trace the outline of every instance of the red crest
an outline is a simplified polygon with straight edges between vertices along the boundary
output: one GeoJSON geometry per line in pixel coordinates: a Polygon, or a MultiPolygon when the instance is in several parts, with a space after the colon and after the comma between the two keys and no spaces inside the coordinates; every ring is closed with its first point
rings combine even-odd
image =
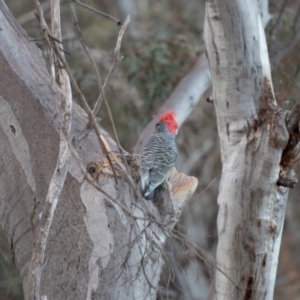
{"type": "Polygon", "coordinates": [[[174,110],[170,110],[160,116],[159,121],[161,122],[165,122],[169,131],[173,133],[173,134],[177,134],[178,128],[178,124],[175,118],[175,112],[174,110]]]}

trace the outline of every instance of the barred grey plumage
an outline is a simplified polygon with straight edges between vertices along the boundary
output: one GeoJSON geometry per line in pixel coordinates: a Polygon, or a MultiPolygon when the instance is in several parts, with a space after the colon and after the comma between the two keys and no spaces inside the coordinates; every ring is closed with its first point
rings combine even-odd
{"type": "MultiPolygon", "coordinates": [[[[154,132],[145,145],[142,155],[141,160],[140,177],[139,188],[142,195],[145,199],[149,200],[153,198],[155,188],[164,182],[169,176],[170,172],[174,165],[177,157],[177,150],[175,142],[175,138],[178,126],[176,121],[173,119],[169,124],[169,120],[161,121],[156,124],[156,127],[154,132]],[[175,126],[174,128],[169,126],[175,126]]],[[[160,120],[164,119],[162,116],[160,120]]]]}

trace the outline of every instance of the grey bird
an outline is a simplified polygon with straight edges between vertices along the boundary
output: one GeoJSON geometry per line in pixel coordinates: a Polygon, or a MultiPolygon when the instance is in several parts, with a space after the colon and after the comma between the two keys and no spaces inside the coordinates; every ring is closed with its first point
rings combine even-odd
{"type": "Polygon", "coordinates": [[[168,178],[177,158],[177,150],[175,142],[175,138],[178,131],[178,125],[175,119],[175,115],[174,111],[168,111],[160,117],[159,122],[156,124],[155,131],[146,143],[143,150],[141,160],[140,174],[139,189],[143,197],[147,200],[153,199],[155,189],[164,182],[168,178]]]}

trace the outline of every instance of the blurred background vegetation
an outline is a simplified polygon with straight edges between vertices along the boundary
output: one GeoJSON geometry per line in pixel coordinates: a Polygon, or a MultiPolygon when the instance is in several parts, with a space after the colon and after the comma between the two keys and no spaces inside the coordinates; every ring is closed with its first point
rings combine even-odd
{"type": "MultiPolygon", "coordinates": [[[[121,51],[124,58],[119,64],[116,72],[107,90],[107,95],[122,146],[131,153],[142,130],[150,120],[153,113],[164,103],[179,81],[190,69],[200,53],[205,49],[202,41],[205,0],[180,1],[176,0],[87,0],[83,2],[124,21],[127,14],[131,14],[131,21],[123,39],[121,51]]],[[[199,180],[199,187],[183,212],[181,221],[177,228],[191,238],[198,246],[215,256],[217,241],[216,219],[218,187],[221,174],[221,165],[214,107],[202,99],[180,130],[177,141],[179,151],[177,167],[180,171],[196,176],[199,180]]],[[[298,100],[300,93],[300,32],[300,7],[299,0],[280,1],[270,0],[270,11],[272,18],[266,30],[270,56],[273,68],[273,80],[279,105],[288,109],[298,100]]],[[[211,285],[206,265],[186,247],[171,240],[166,246],[166,264],[162,276],[158,299],[209,299],[211,285]]],[[[283,299],[300,300],[300,208],[298,196],[300,191],[300,184],[290,194],[284,230],[274,300],[283,299]]],[[[113,53],[120,27],[113,21],[76,5],[80,25],[87,43],[98,66],[103,82],[112,63],[113,53]]],[[[72,22],[69,1],[62,0],[62,25],[65,51],[68,53],[67,58],[79,86],[92,106],[99,94],[94,73],[88,59],[84,53],[79,42],[72,22]]],[[[14,266],[9,244],[1,231],[0,236],[0,300],[9,299],[23,299],[19,278],[14,266]]],[[[34,7],[32,0],[6,0],[6,4],[33,41],[45,52],[38,23],[33,13],[34,7]]],[[[106,109],[103,105],[99,114],[102,126],[114,136],[106,109]]],[[[50,9],[49,0],[43,3],[46,21],[50,21],[50,9]]]]}

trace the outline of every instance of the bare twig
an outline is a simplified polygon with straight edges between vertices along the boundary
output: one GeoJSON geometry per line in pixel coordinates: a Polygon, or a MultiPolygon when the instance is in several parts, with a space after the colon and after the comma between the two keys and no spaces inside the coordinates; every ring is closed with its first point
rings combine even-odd
{"type": "MultiPolygon", "coordinates": [[[[100,91],[101,98],[104,100],[109,116],[113,129],[115,137],[119,150],[122,155],[123,160],[127,170],[128,175],[129,173],[129,169],[127,165],[126,160],[124,156],[124,152],[120,144],[118,136],[111,111],[107,100],[105,94],[98,69],[94,60],[91,56],[87,46],[84,39],[83,34],[79,26],[76,12],[74,2],[71,2],[70,4],[74,23],[83,48],[89,59],[92,65],[97,77],[98,87],[100,91]]],[[[119,55],[122,37],[128,24],[131,18],[128,16],[125,21],[120,31],[115,52],[115,59],[111,69],[116,67],[116,64],[119,59],[119,55]]],[[[89,124],[85,127],[88,129],[90,127],[89,124]]],[[[92,113],[95,115],[97,114],[94,112],[92,113]]],[[[109,72],[108,76],[112,73],[109,72]]],[[[106,82],[107,85],[107,79],[106,82]]]]}
{"type": "MultiPolygon", "coordinates": [[[[28,22],[35,20],[35,15],[34,11],[30,11],[18,17],[17,20],[20,24],[21,25],[23,25],[28,22]]],[[[46,12],[50,10],[50,6],[51,6],[50,2],[45,2],[41,4],[42,10],[46,12]]]]}
{"type": "Polygon", "coordinates": [[[98,10],[88,5],[83,3],[78,0],[74,0],[76,3],[83,7],[100,15],[110,19],[116,22],[118,26],[123,24],[122,23],[122,22],[114,17],[108,14],[98,10]]]}
{"type": "MultiPolygon", "coordinates": [[[[88,52],[84,41],[82,39],[81,41],[84,48],[92,64],[97,75],[98,80],[98,84],[100,92],[97,100],[93,110],[93,114],[96,115],[98,113],[102,103],[105,98],[105,89],[109,83],[112,76],[116,68],[118,63],[122,60],[122,57],[120,57],[120,50],[122,38],[127,27],[130,21],[130,17],[128,16],[125,20],[125,21],[121,28],[118,36],[117,43],[116,47],[114,51],[114,55],[113,62],[110,69],[108,74],[104,82],[103,86],[99,85],[99,79],[100,77],[96,66],[95,63],[88,52]]],[[[92,127],[90,122],[88,122],[84,129],[82,131],[77,137],[77,141],[79,141],[88,135],[92,127]]],[[[82,37],[82,33],[78,27],[80,33],[78,33],[80,38],[82,37]]],[[[108,106],[109,112],[110,110],[108,106]]],[[[74,13],[73,16],[74,18],[74,13]]],[[[113,126],[114,128],[114,123],[113,126]]]]}
{"type": "MultiPolygon", "coordinates": [[[[79,97],[82,103],[83,107],[87,114],[90,122],[91,122],[95,129],[101,146],[105,155],[106,155],[112,170],[113,171],[116,184],[117,184],[117,176],[113,167],[112,160],[110,156],[113,154],[115,156],[105,142],[105,140],[102,134],[95,118],[90,108],[89,107],[87,102],[71,72],[68,65],[63,57],[61,56],[59,48],[55,45],[54,44],[54,49],[55,49],[60,61],[63,65],[70,78],[70,81],[76,93],[79,97]]],[[[123,171],[124,166],[120,163],[120,166],[123,171]]]]}
{"type": "MultiPolygon", "coordinates": [[[[130,21],[130,16],[127,16],[118,36],[117,43],[115,50],[115,54],[113,63],[106,80],[106,84],[113,73],[116,67],[118,62],[121,60],[119,56],[122,38],[125,31],[130,21]]],[[[118,147],[123,159],[128,175],[130,174],[126,159],[125,160],[124,151],[120,144],[119,138],[117,132],[113,118],[110,107],[106,98],[104,90],[102,84],[101,86],[101,93],[105,103],[112,126],[114,134],[118,147]]],[[[96,115],[96,111],[93,111],[93,114],[96,115]]]]}
{"type": "MultiPolygon", "coordinates": [[[[19,16],[17,19],[18,23],[23,26],[25,24],[32,21],[36,18],[34,10],[32,10],[32,11],[24,13],[24,14],[19,16]]],[[[41,2],[41,6],[44,13],[46,14],[49,12],[51,5],[51,3],[46,1],[42,3],[41,2]]],[[[65,10],[63,9],[67,6],[62,5],[67,3],[67,0],[61,0],[61,10],[65,10]]]]}
{"type": "Polygon", "coordinates": [[[100,75],[98,69],[94,60],[91,56],[90,52],[88,48],[84,39],[83,34],[80,28],[74,3],[74,1],[73,0],[70,4],[70,8],[72,13],[73,22],[82,46],[92,65],[92,66],[97,78],[97,82],[100,93],[104,98],[105,96],[103,89],[100,75]]]}
{"type": "Polygon", "coordinates": [[[135,192],[138,198],[143,204],[147,208],[148,212],[152,212],[145,201],[140,195],[136,188],[135,184],[134,184],[132,179],[127,172],[126,168],[124,166],[117,157],[106,142],[104,137],[101,132],[100,128],[97,123],[96,119],[88,105],[86,100],[84,96],[80,90],[70,70],[68,65],[62,57],[61,57],[56,44],[54,47],[60,61],[63,65],[69,76],[72,85],[76,93],[79,97],[82,102],[83,107],[87,114],[90,121],[94,127],[95,130],[100,143],[108,160],[110,161],[113,172],[114,170],[112,164],[112,160],[115,161],[120,168],[123,176],[135,192]]]}
{"type": "MultiPolygon", "coordinates": [[[[40,29],[46,43],[47,48],[49,57],[50,57],[50,51],[51,45],[50,41],[49,36],[50,31],[49,30],[46,22],[44,16],[43,10],[39,0],[34,0],[34,2],[36,9],[36,16],[38,20],[40,25],[40,29]]],[[[50,65],[51,63],[51,58],[50,60],[50,65]]]]}
{"type": "MultiPolygon", "coordinates": [[[[83,35],[79,27],[74,4],[75,3],[71,2],[71,9],[75,26],[83,47],[91,62],[97,77],[99,87],[103,94],[105,94],[104,93],[101,82],[100,75],[96,66],[96,65],[89,52],[83,38],[83,35]]],[[[65,61],[64,57],[61,57],[61,61],[67,70],[68,73],[71,78],[71,81],[74,88],[82,101],[83,105],[84,108],[88,115],[90,116],[89,111],[91,110],[90,109],[83,94],[81,92],[68,67],[67,63],[65,61]]],[[[107,144],[106,143],[104,138],[100,132],[98,135],[100,143],[106,155],[112,170],[113,171],[116,184],[117,184],[117,177],[110,157],[109,154],[111,152],[107,144]]],[[[96,120],[92,120],[89,116],[89,123],[92,124],[97,127],[98,126],[96,120]]]]}
{"type": "MultiPolygon", "coordinates": [[[[68,148],[68,143],[64,137],[69,135],[71,128],[72,93],[68,75],[63,69],[58,68],[59,78],[62,93],[61,106],[60,139],[60,145],[58,158],[55,170],[50,183],[48,192],[43,207],[42,217],[36,232],[34,245],[28,278],[28,284],[27,288],[28,294],[28,299],[40,299],[40,286],[42,266],[44,262],[45,251],[50,229],[60,194],[64,185],[68,169],[68,163],[70,155],[70,152],[68,148]]],[[[36,5],[38,8],[41,27],[49,48],[50,70],[51,68],[52,84],[54,85],[55,80],[54,57],[53,47],[51,45],[48,36],[49,30],[44,19],[41,7],[39,1],[35,0],[36,5]]],[[[60,15],[60,4],[59,0],[51,0],[51,10],[52,32],[53,37],[58,40],[61,40],[60,15]]],[[[54,94],[54,101],[58,101],[57,100],[54,94]]],[[[60,53],[63,57],[63,52],[60,53]]]]}
{"type": "MultiPolygon", "coordinates": [[[[118,37],[116,46],[114,52],[113,62],[110,69],[108,74],[105,80],[103,85],[103,89],[106,87],[110,80],[118,64],[123,58],[124,57],[120,56],[120,51],[122,39],[125,31],[130,21],[130,16],[127,16],[121,29],[120,30],[118,37]]],[[[98,112],[101,106],[103,99],[101,92],[94,107],[93,112],[95,116],[98,112]]]]}

